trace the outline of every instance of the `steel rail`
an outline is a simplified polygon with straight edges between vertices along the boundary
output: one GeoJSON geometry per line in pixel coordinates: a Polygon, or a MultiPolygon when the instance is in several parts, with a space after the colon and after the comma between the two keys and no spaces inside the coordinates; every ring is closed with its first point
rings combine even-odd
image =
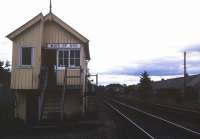
{"type": "Polygon", "coordinates": [[[199,111],[187,109],[173,106],[169,106],[161,104],[152,104],[159,107],[161,107],[171,109],[180,111],[184,112],[188,112],[193,113],[197,115],[200,115],[200,112],[199,111]]]}
{"type": "Polygon", "coordinates": [[[198,132],[183,126],[179,124],[177,124],[168,120],[165,119],[156,115],[154,115],[150,113],[144,111],[135,107],[131,106],[116,100],[110,99],[108,100],[112,100],[110,101],[114,102],[123,106],[131,109],[146,115],[152,117],[156,119],[158,119],[166,123],[177,127],[182,129],[186,131],[194,134],[200,136],[200,133],[198,132]]]}
{"type": "Polygon", "coordinates": [[[106,101],[103,102],[106,104],[115,111],[121,116],[125,119],[129,121],[129,122],[141,131],[147,136],[151,139],[155,139],[156,138],[151,135],[144,129],[134,122],[128,117],[124,114],[118,109],[116,108],[108,102],[106,101]]]}

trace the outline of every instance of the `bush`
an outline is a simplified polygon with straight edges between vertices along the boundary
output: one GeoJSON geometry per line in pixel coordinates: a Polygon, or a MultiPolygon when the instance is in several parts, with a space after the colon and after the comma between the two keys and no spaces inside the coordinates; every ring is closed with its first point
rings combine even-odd
{"type": "Polygon", "coordinates": [[[0,88],[0,124],[1,122],[0,126],[1,125],[6,122],[6,123],[10,123],[8,122],[14,120],[14,103],[13,98],[11,94],[8,89],[4,88],[0,88]]]}

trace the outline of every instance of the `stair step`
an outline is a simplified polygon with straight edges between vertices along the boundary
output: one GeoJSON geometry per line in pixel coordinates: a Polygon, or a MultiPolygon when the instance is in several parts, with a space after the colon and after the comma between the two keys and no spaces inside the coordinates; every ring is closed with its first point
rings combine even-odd
{"type": "Polygon", "coordinates": [[[50,100],[45,100],[45,102],[60,102],[61,99],[57,100],[53,99],[48,99],[50,100]]]}
{"type": "Polygon", "coordinates": [[[47,102],[48,101],[44,102],[44,106],[45,104],[49,105],[47,104],[54,105],[58,104],[56,105],[60,104],[60,101],[49,101],[47,102]]]}
{"type": "Polygon", "coordinates": [[[56,96],[58,95],[54,96],[46,96],[46,99],[58,99],[62,96],[56,96]]]}
{"type": "Polygon", "coordinates": [[[54,98],[52,99],[56,98],[60,98],[62,96],[56,96],[58,95],[54,96],[46,96],[47,100],[49,98],[54,98]]]}
{"type": "Polygon", "coordinates": [[[45,107],[49,108],[49,107],[53,108],[56,107],[54,108],[62,106],[59,104],[47,104],[42,107],[47,108],[45,107]]]}
{"type": "Polygon", "coordinates": [[[62,100],[60,99],[47,99],[49,100],[45,100],[45,102],[60,102],[62,100]]]}
{"type": "Polygon", "coordinates": [[[48,122],[49,121],[53,121],[60,120],[61,112],[61,101],[63,88],[57,88],[49,86],[48,87],[47,89],[44,97],[43,110],[41,119],[48,122]]]}
{"type": "Polygon", "coordinates": [[[59,113],[60,115],[61,111],[62,110],[47,110],[49,111],[44,111],[43,114],[46,115],[46,114],[59,113]]]}
{"type": "Polygon", "coordinates": [[[55,99],[46,99],[45,102],[60,102],[61,99],[57,99],[53,98],[55,99]]]}
{"type": "Polygon", "coordinates": [[[52,112],[43,112],[43,113],[42,119],[49,120],[53,120],[51,119],[57,120],[55,119],[60,119],[60,116],[61,112],[59,111],[54,111],[52,112]]]}
{"type": "Polygon", "coordinates": [[[46,103],[45,102],[44,107],[60,107],[61,104],[59,103],[46,103]]]}
{"type": "Polygon", "coordinates": [[[46,107],[45,106],[44,111],[60,111],[62,109],[59,107],[46,107]]]}
{"type": "Polygon", "coordinates": [[[47,100],[49,101],[45,101],[44,104],[60,104],[61,103],[60,100],[47,100]]]}

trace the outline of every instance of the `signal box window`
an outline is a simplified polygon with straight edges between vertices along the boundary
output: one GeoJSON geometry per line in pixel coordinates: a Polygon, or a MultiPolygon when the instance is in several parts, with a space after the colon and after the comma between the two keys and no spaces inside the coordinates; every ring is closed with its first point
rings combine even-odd
{"type": "Polygon", "coordinates": [[[22,48],[21,49],[21,65],[26,65],[24,66],[32,65],[32,57],[33,49],[30,47],[24,47],[22,48]]]}
{"type": "Polygon", "coordinates": [[[80,50],[59,50],[58,53],[58,67],[79,67],[80,65],[80,50]]]}

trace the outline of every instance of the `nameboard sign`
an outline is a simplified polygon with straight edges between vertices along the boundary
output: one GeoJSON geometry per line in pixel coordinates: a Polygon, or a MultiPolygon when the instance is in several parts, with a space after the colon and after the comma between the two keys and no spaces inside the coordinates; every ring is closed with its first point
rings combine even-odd
{"type": "Polygon", "coordinates": [[[76,48],[76,49],[80,48],[80,44],[76,44],[62,43],[54,43],[52,44],[48,44],[48,48],[53,49],[65,49],[76,48]]]}

